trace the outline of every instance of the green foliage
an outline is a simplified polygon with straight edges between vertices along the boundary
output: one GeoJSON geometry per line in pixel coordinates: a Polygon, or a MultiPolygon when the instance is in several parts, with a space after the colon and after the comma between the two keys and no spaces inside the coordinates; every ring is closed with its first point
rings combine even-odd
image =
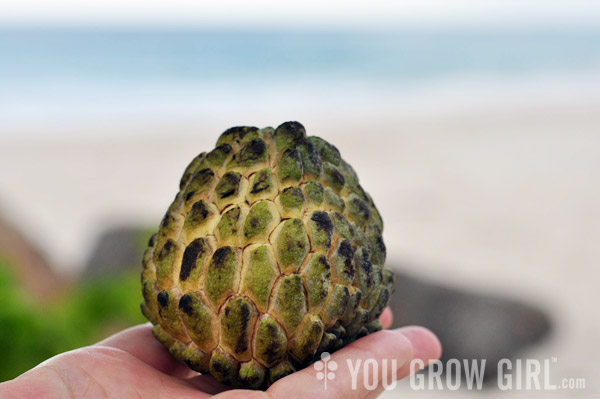
{"type": "Polygon", "coordinates": [[[49,303],[44,303],[18,285],[10,267],[0,259],[0,328],[0,353],[2,357],[0,364],[0,381],[4,381],[15,377],[48,358],[65,351],[94,343],[112,333],[126,327],[145,322],[138,306],[142,300],[138,273],[131,271],[105,278],[79,282],[68,289],[55,300],[49,303]]]}

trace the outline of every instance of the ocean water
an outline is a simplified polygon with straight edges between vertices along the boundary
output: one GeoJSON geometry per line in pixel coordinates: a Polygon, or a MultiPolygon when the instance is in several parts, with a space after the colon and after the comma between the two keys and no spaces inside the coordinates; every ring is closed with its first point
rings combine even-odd
{"type": "Polygon", "coordinates": [[[488,97],[507,95],[515,97],[514,90],[526,88],[543,97],[544,91],[559,96],[595,95],[600,84],[600,31],[563,32],[557,31],[502,32],[472,31],[417,31],[386,33],[355,33],[258,31],[61,29],[0,29],[0,116],[1,132],[5,133],[12,127],[61,123],[78,120],[210,117],[235,113],[250,114],[267,110],[321,112],[329,108],[347,108],[372,109],[392,105],[402,107],[413,103],[430,104],[435,99],[443,104],[457,100],[455,94],[468,92],[487,93],[488,97]]]}

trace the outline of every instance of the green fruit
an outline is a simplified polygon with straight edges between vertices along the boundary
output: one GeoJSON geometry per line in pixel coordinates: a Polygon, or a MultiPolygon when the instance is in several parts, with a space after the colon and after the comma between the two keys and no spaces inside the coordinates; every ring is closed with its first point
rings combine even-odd
{"type": "Polygon", "coordinates": [[[362,188],[354,171],[341,157],[337,148],[318,137],[306,137],[304,126],[296,122],[287,122],[276,128],[234,127],[222,133],[213,152],[199,154],[190,164],[181,179],[180,190],[150,242],[143,259],[143,313],[154,325],[154,335],[174,356],[196,371],[210,373],[222,383],[262,390],[278,379],[308,365],[324,351],[332,352],[360,337],[380,329],[378,318],[388,302],[393,290],[393,274],[384,268],[385,248],[382,237],[382,220],[371,198],[362,188]]]}

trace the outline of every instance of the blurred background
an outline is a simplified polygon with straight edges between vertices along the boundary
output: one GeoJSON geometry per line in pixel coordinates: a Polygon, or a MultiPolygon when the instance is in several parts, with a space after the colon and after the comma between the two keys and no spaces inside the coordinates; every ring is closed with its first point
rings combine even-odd
{"type": "Polygon", "coordinates": [[[91,343],[119,329],[145,321],[139,312],[141,251],[171,201],[186,164],[197,154],[213,147],[220,132],[233,125],[275,126],[290,119],[302,122],[309,133],[333,142],[355,169],[384,217],[389,266],[399,274],[393,305],[397,325],[420,322],[441,336],[448,358],[557,358],[551,369],[551,378],[586,378],[586,389],[558,393],[540,391],[502,392],[492,383],[482,391],[413,391],[406,382],[383,396],[413,395],[423,397],[598,397],[600,322],[597,311],[600,249],[600,3],[593,1],[474,1],[412,0],[400,2],[316,1],[222,1],[209,4],[180,0],[160,3],[134,0],[97,2],[4,0],[0,5],[0,300],[0,381],[10,379],[56,353],[91,343]]]}

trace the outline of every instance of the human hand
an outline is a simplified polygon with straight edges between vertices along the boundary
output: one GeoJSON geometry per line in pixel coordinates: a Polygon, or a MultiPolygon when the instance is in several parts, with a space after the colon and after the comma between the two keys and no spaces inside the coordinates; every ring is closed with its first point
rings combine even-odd
{"type": "MultiPolygon", "coordinates": [[[[357,373],[357,389],[353,390],[350,370],[341,366],[337,371],[334,379],[328,382],[327,390],[323,390],[323,386],[316,376],[317,371],[311,366],[278,380],[265,392],[234,389],[219,383],[211,375],[200,375],[172,358],[166,349],[153,337],[150,324],[143,324],[120,332],[94,345],[77,349],[55,356],[13,380],[0,384],[0,398],[130,398],[205,398],[214,395],[219,399],[258,398],[360,398],[375,397],[383,390],[381,372],[378,376],[380,385],[374,390],[367,390],[363,385],[364,373],[357,373]]],[[[422,327],[405,327],[395,330],[386,330],[371,334],[352,343],[332,354],[330,358],[342,366],[346,359],[374,359],[382,370],[382,359],[397,359],[396,379],[408,377],[410,371],[409,363],[413,359],[422,359],[425,363],[440,356],[441,348],[439,341],[432,333],[422,327]]],[[[392,314],[388,307],[380,318],[384,329],[392,325],[392,314]]],[[[393,377],[388,376],[387,381],[392,381],[393,377]]]]}

